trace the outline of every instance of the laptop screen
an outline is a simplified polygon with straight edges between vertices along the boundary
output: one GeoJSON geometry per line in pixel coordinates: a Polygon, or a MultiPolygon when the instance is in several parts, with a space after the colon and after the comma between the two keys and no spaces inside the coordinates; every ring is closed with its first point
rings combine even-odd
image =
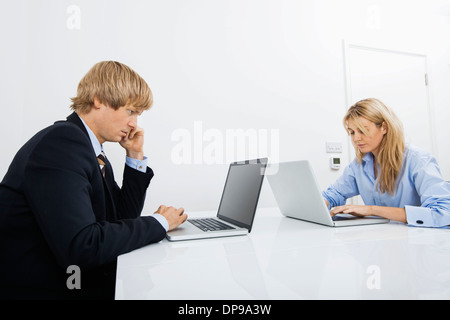
{"type": "Polygon", "coordinates": [[[234,224],[238,226],[248,228],[250,233],[262,185],[264,178],[264,174],[267,162],[266,158],[263,159],[253,160],[242,162],[232,163],[229,168],[228,174],[218,212],[219,218],[234,224]]]}

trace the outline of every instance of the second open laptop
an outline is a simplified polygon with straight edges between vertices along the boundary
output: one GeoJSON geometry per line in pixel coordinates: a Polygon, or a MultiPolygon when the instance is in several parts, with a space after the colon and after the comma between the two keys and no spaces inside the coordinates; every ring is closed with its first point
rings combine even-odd
{"type": "Polygon", "coordinates": [[[186,222],[176,229],[168,232],[166,238],[171,241],[187,240],[245,235],[251,231],[261,189],[267,164],[267,157],[262,159],[250,160],[239,162],[235,162],[230,164],[218,211],[216,217],[195,219],[188,218],[186,222]]]}
{"type": "Polygon", "coordinates": [[[305,160],[275,164],[279,167],[275,175],[267,175],[270,185],[280,210],[282,214],[288,217],[325,225],[333,227],[337,227],[359,225],[376,224],[389,222],[390,220],[373,216],[367,217],[358,217],[338,214],[332,218],[325,202],[309,161],[305,160]]]}

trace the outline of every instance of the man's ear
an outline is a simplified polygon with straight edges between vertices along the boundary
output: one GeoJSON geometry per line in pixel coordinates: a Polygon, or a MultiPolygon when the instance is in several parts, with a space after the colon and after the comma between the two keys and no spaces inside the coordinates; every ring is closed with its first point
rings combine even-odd
{"type": "Polygon", "coordinates": [[[94,102],[93,104],[96,109],[101,109],[99,108],[103,105],[102,104],[97,97],[98,96],[94,96],[94,102]]]}

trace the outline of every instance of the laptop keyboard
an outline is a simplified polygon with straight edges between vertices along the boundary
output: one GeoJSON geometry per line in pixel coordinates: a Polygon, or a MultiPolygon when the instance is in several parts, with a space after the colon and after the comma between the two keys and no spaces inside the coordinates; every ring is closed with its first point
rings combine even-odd
{"type": "Polygon", "coordinates": [[[187,221],[199,228],[203,231],[215,231],[226,230],[235,229],[234,227],[230,226],[219,221],[213,218],[204,218],[200,219],[188,219],[187,221]]]}

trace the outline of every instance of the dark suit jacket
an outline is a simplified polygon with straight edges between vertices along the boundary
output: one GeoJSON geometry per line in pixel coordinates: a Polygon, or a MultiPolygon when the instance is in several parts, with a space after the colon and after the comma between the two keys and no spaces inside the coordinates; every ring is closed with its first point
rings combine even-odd
{"type": "Polygon", "coordinates": [[[17,153],[0,185],[0,298],[113,298],[117,256],[148,244],[162,240],[166,234],[164,229],[153,217],[140,217],[147,188],[154,173],[149,167],[144,174],[125,165],[122,189],[115,183],[111,164],[106,160],[106,180],[102,175],[88,135],[79,117],[74,113],[64,121],[60,121],[36,134],[17,153]],[[78,265],[81,269],[81,289],[68,290],[66,283],[72,272],[67,273],[68,265],[78,265]]]}

